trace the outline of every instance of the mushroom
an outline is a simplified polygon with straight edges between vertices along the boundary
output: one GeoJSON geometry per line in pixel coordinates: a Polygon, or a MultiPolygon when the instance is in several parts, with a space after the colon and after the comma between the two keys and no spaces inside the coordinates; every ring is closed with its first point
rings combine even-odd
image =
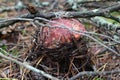
{"type": "Polygon", "coordinates": [[[61,73],[65,72],[66,73],[68,71],[70,64],[72,58],[73,62],[77,67],[81,72],[81,68],[79,67],[83,66],[84,64],[85,69],[83,70],[92,70],[91,63],[92,63],[91,58],[88,54],[88,49],[86,44],[87,44],[86,40],[83,36],[82,38],[82,33],[84,33],[86,31],[85,26],[78,21],[79,20],[73,19],[62,18],[60,19],[56,19],[52,20],[46,24],[48,26],[41,27],[41,29],[36,31],[36,37],[35,37],[33,46],[28,57],[30,61],[32,61],[36,59],[41,56],[44,56],[43,60],[43,64],[48,66],[51,65],[55,67],[54,64],[54,62],[57,62],[59,66],[61,73]],[[76,31],[80,31],[80,33],[76,33],[76,31]]]}
{"type": "Polygon", "coordinates": [[[48,48],[51,49],[53,49],[59,47],[60,44],[68,43],[72,42],[73,38],[76,40],[80,39],[82,35],[82,34],[75,33],[75,31],[79,31],[84,32],[85,30],[85,29],[84,25],[79,22],[79,21],[75,19],[71,19],[61,18],[62,19],[57,19],[53,20],[48,23],[49,25],[45,27],[44,27],[42,35],[38,36],[44,38],[43,41],[44,39],[43,45],[48,48]]]}
{"type": "MultiPolygon", "coordinates": [[[[39,58],[40,57],[41,64],[48,66],[54,70],[47,71],[46,69],[45,71],[53,73],[58,73],[58,70],[60,70],[60,76],[63,76],[69,72],[69,68],[70,70],[71,68],[70,73],[69,73],[71,76],[71,72],[77,73],[76,72],[76,69],[74,69],[71,71],[72,70],[72,66],[71,61],[74,64],[77,69],[77,71],[88,70],[93,70],[91,63],[92,63],[91,58],[88,54],[88,50],[86,41],[82,35],[86,30],[84,25],[82,24],[77,20],[72,18],[73,19],[67,18],[61,18],[57,19],[54,19],[48,22],[45,26],[41,26],[36,32],[35,37],[33,41],[33,44],[31,48],[29,53],[28,58],[29,61],[33,61],[39,58]],[[81,33],[76,33],[79,32],[81,33]],[[56,66],[57,64],[57,68],[56,66]]],[[[37,68],[42,69],[43,69],[42,67],[38,65],[37,68]]],[[[68,77],[70,76],[68,75],[68,77]]]]}

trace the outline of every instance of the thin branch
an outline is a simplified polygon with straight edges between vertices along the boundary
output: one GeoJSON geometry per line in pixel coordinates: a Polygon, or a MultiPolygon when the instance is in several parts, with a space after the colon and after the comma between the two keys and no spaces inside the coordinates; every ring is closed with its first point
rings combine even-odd
{"type": "MultiPolygon", "coordinates": [[[[7,21],[7,19],[0,19],[0,21],[1,23],[0,23],[0,28],[7,27],[10,25],[14,24],[14,23],[20,22],[20,21],[23,21],[23,20],[10,20],[10,21],[7,21]],[[6,21],[5,20],[6,20],[6,21]],[[2,22],[3,21],[3,22],[2,22]],[[5,22],[4,22],[5,21],[5,22]]],[[[25,14],[15,18],[25,18],[28,14],[25,14]]],[[[28,18],[29,19],[29,18],[28,18]]]]}
{"type": "Polygon", "coordinates": [[[88,76],[101,75],[106,75],[111,74],[120,73],[120,69],[116,70],[110,71],[102,71],[104,72],[98,71],[99,72],[91,71],[87,71],[81,72],[69,79],[70,80],[75,80],[82,76],[87,75],[88,76]]]}
{"type": "MultiPolygon", "coordinates": [[[[113,5],[108,7],[104,9],[100,9],[102,8],[93,10],[82,12],[67,12],[63,11],[59,12],[45,13],[40,12],[34,15],[30,14],[25,14],[17,17],[22,18],[27,18],[32,19],[36,17],[47,18],[45,19],[59,18],[65,17],[68,18],[85,18],[99,16],[103,16],[107,14],[108,13],[115,11],[120,10],[120,3],[113,5]]],[[[11,25],[21,20],[17,20],[15,21],[10,21],[6,23],[0,23],[0,28],[10,25],[11,25]]]]}
{"type": "Polygon", "coordinates": [[[73,2],[75,2],[79,4],[87,3],[98,2],[105,2],[112,1],[110,2],[119,1],[117,0],[112,0],[114,1],[110,0],[68,0],[66,1],[72,4],[71,2],[75,3],[73,2]]]}
{"type": "MultiPolygon", "coordinates": [[[[42,20],[47,21],[53,23],[59,24],[61,26],[56,26],[62,28],[67,29],[72,32],[79,34],[83,34],[82,35],[87,37],[93,40],[98,43],[102,46],[106,48],[110,51],[114,53],[118,56],[120,56],[120,54],[114,50],[104,44],[93,37],[91,36],[85,31],[84,32],[82,31],[75,30],[71,28],[67,28],[67,26],[65,26],[65,25],[55,21],[52,21],[42,18],[37,17],[34,19],[38,20],[42,20]]],[[[52,26],[49,24],[46,25],[52,28],[55,28],[55,26],[52,26]]]]}
{"type": "MultiPolygon", "coordinates": [[[[0,23],[2,23],[12,21],[19,21],[17,20],[22,21],[28,21],[32,22],[37,19],[45,21],[48,21],[49,23],[49,20],[42,18],[37,17],[33,19],[20,18],[17,18],[7,19],[0,21],[0,23]]],[[[98,33],[85,31],[85,33],[90,34],[96,35],[108,38],[116,42],[116,43],[120,43],[120,41],[118,41],[109,36],[101,34],[98,33]]]]}
{"type": "MultiPolygon", "coordinates": [[[[78,31],[71,29],[68,28],[64,25],[57,22],[48,20],[48,19],[37,17],[35,17],[34,20],[32,19],[19,18],[15,18],[2,21],[0,23],[3,23],[4,21],[7,22],[10,20],[15,21],[13,20],[21,21],[19,20],[30,21],[38,20],[42,21],[40,20],[45,21],[59,24],[60,26],[61,24],[60,28],[64,28],[68,29],[68,30],[78,34],[81,34],[87,37],[88,37],[93,40],[97,42],[102,46],[106,48],[114,53],[119,56],[120,56],[120,54],[117,54],[119,53],[105,45],[93,37],[88,34],[93,34],[106,37],[109,38],[114,41],[118,43],[119,43],[119,41],[115,41],[117,40],[111,38],[111,37],[104,35],[90,32],[84,31],[84,33],[80,31],[78,31]]],[[[49,27],[53,28],[53,27],[48,24],[49,27]]],[[[39,23],[39,22],[38,21],[38,23],[39,23]]]]}
{"type": "Polygon", "coordinates": [[[0,23],[2,23],[12,21],[33,21],[33,19],[23,18],[12,18],[10,19],[11,18],[0,21],[0,23]]]}
{"type": "MultiPolygon", "coordinates": [[[[55,18],[53,17],[57,18],[55,17],[61,17],[74,18],[85,18],[99,16],[103,16],[107,13],[115,11],[120,10],[120,4],[118,3],[119,4],[115,4],[104,9],[100,9],[102,8],[93,10],[81,12],[63,12],[65,11],[59,12],[55,12],[46,14],[44,13],[40,13],[35,15],[35,17],[40,17],[49,19],[50,18],[55,18]]],[[[30,15],[29,16],[30,18],[30,15]]]]}
{"type": "Polygon", "coordinates": [[[0,56],[11,61],[15,63],[28,69],[40,74],[49,79],[54,80],[60,80],[58,78],[54,77],[49,74],[48,74],[41,70],[35,68],[31,66],[26,62],[23,62],[23,63],[12,58],[8,56],[4,55],[5,53],[8,54],[10,53],[8,53],[1,48],[0,49],[0,56]],[[3,51],[4,53],[2,53],[3,51]]]}

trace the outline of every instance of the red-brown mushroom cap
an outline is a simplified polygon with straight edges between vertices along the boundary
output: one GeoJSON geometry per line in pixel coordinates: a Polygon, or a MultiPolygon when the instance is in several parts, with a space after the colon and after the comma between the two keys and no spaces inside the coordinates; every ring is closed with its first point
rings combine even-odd
{"type": "Polygon", "coordinates": [[[69,30],[72,30],[70,29],[79,31],[84,32],[85,30],[85,29],[84,25],[79,22],[78,20],[74,19],[67,19],[64,18],[60,19],[52,20],[52,22],[49,22],[49,25],[54,28],[45,27],[43,30],[42,38],[43,36],[45,39],[44,44],[43,42],[44,46],[46,46],[48,48],[52,48],[52,49],[57,47],[59,43],[60,44],[69,43],[71,42],[73,37],[74,37],[75,40],[78,40],[81,36],[83,34],[78,34],[69,30]]]}

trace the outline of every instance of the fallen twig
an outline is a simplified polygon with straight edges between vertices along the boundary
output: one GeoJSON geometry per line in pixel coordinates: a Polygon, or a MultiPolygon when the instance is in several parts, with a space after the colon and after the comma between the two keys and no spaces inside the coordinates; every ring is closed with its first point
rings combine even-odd
{"type": "MultiPolygon", "coordinates": [[[[36,14],[32,15],[33,14],[25,14],[17,17],[20,18],[27,18],[32,19],[36,17],[46,18],[47,19],[56,18],[60,18],[64,17],[69,18],[85,18],[99,16],[106,16],[106,14],[114,11],[120,10],[120,3],[119,3],[115,5],[113,5],[104,9],[98,9],[82,12],[67,12],[63,11],[59,12],[45,13],[40,12],[36,14]]],[[[0,23],[0,28],[2,28],[6,26],[11,25],[21,20],[11,21],[13,20],[10,21],[6,23],[7,22],[3,23],[0,23]]]]}
{"type": "Polygon", "coordinates": [[[99,75],[105,75],[117,73],[120,73],[120,69],[116,70],[110,71],[102,71],[104,72],[98,71],[99,72],[91,71],[79,72],[78,74],[69,79],[70,80],[75,80],[82,76],[86,75],[90,76],[99,75]]]}
{"type": "Polygon", "coordinates": [[[60,80],[58,78],[54,77],[49,74],[45,73],[45,72],[35,68],[31,66],[26,62],[23,62],[23,63],[19,61],[17,61],[17,60],[3,54],[5,53],[8,54],[10,53],[8,53],[2,49],[0,47],[0,56],[13,62],[21,66],[23,66],[28,69],[40,74],[49,79],[54,80],[60,80]],[[5,52],[3,53],[1,52],[5,52]]]}

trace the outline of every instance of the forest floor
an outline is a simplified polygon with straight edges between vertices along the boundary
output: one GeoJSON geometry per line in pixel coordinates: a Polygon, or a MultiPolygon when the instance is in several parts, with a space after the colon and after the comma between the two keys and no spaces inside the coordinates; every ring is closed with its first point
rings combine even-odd
{"type": "MultiPolygon", "coordinates": [[[[86,44],[88,49],[87,50],[89,51],[87,51],[90,56],[89,55],[91,61],[90,62],[91,64],[87,66],[86,67],[82,66],[84,62],[80,61],[79,63],[79,60],[73,61],[71,61],[75,59],[71,59],[69,63],[65,60],[64,59],[62,64],[60,61],[59,65],[56,61],[49,61],[49,58],[47,58],[42,55],[36,58],[29,62],[31,65],[46,72],[47,73],[54,76],[58,78],[68,79],[68,78],[72,77],[78,73],[84,71],[101,71],[101,72],[108,71],[120,70],[120,57],[116,55],[112,52],[105,48],[97,42],[90,40],[92,39],[86,38],[84,39],[88,40],[86,44]],[[88,70],[88,69],[91,65],[93,69],[93,70],[92,69],[88,70]],[[82,67],[82,69],[77,69],[75,68],[79,68],[82,67]],[[74,71],[74,69],[77,70],[81,70],[79,71],[74,71]],[[67,68],[61,68],[62,66],[67,68]],[[80,64],[80,66],[77,65],[80,64]],[[68,66],[69,64],[69,68],[68,66]]],[[[29,54],[31,49],[33,48],[32,43],[37,30],[36,26],[33,26],[32,22],[19,21],[21,22],[17,22],[14,24],[0,28],[0,48],[4,50],[9,54],[9,57],[11,57],[15,59],[23,62],[27,60],[29,54]]],[[[47,79],[42,76],[38,75],[38,74],[27,69],[9,60],[0,57],[0,80],[38,80],[45,80],[47,79]],[[39,78],[34,75],[36,75],[43,78],[39,78]]],[[[65,5],[65,0],[41,0],[42,5],[39,7],[39,11],[42,11],[46,13],[48,12],[52,12],[65,10],[67,11],[72,10],[72,9],[67,6],[63,6],[65,5]],[[57,3],[54,1],[58,1],[57,3]],[[54,5],[55,3],[56,5],[56,6],[54,5]]],[[[106,31],[106,29],[98,27],[96,25],[89,23],[85,22],[84,23],[84,18],[78,18],[76,19],[80,20],[83,25],[85,25],[87,31],[90,32],[94,32],[100,34],[106,35],[112,37],[110,36],[114,36],[115,31],[106,31]]],[[[113,73],[115,74],[110,73],[110,74],[103,75],[105,74],[98,75],[88,76],[85,75],[78,80],[119,80],[120,78],[120,73],[113,73]]],[[[0,12],[0,21],[4,18],[10,19],[23,14],[28,13],[29,13],[26,9],[22,9],[18,10],[12,9],[14,10],[0,12]]],[[[112,41],[107,38],[100,36],[93,36],[95,39],[99,41],[108,46],[112,44],[113,43],[118,44],[113,46],[111,48],[119,53],[120,53],[120,46],[119,44],[112,41]]],[[[8,7],[15,6],[17,2],[17,0],[0,0],[0,9],[3,9],[3,7],[8,7]]],[[[102,2],[98,5],[102,5],[105,3],[103,2],[102,2]]],[[[89,10],[93,9],[94,8],[89,8],[89,10]]],[[[83,10],[83,8],[79,9],[79,10],[83,10]]],[[[89,19],[90,18],[85,18],[85,19],[89,19]]],[[[26,2],[28,1],[26,0],[25,0],[26,2]]],[[[76,11],[77,10],[73,10],[74,11],[76,11]]],[[[106,3],[107,4],[110,2],[106,3]]],[[[7,55],[8,55],[8,54],[4,54],[7,55]]]]}

